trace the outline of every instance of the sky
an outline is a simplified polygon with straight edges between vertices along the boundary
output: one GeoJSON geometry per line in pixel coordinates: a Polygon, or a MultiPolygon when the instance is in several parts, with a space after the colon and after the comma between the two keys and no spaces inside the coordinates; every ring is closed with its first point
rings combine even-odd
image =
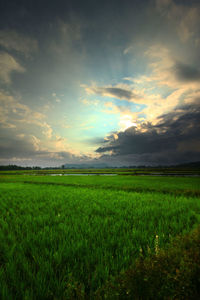
{"type": "Polygon", "coordinates": [[[25,166],[60,166],[66,163],[104,163],[111,166],[150,165],[165,165],[185,163],[200,160],[200,1],[160,0],[102,0],[20,1],[7,0],[0,3],[0,165],[15,164],[25,166]]]}

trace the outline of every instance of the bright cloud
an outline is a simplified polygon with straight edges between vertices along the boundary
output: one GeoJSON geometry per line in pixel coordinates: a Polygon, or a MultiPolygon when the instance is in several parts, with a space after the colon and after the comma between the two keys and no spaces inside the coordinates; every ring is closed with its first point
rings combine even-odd
{"type": "Polygon", "coordinates": [[[21,73],[25,72],[25,68],[20,65],[14,57],[9,54],[5,52],[0,52],[0,78],[4,83],[9,84],[11,83],[11,76],[13,72],[17,72],[21,73]]]}
{"type": "Polygon", "coordinates": [[[14,50],[18,52],[22,53],[26,56],[28,56],[32,53],[38,50],[38,44],[36,40],[32,38],[26,36],[14,30],[0,30],[0,46],[1,46],[8,50],[14,50]]]}
{"type": "Polygon", "coordinates": [[[134,127],[133,126],[137,127],[137,125],[134,121],[133,123],[133,119],[131,115],[122,115],[124,116],[120,117],[120,122],[119,122],[121,129],[120,127],[120,131],[124,131],[130,127],[134,127]]]}

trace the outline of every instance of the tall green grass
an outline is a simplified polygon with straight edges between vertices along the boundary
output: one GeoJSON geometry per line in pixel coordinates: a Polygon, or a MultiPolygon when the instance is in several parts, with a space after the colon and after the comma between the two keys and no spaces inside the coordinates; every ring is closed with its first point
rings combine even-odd
{"type": "MultiPolygon", "coordinates": [[[[9,183],[0,183],[0,299],[66,299],[69,284],[78,283],[89,297],[111,277],[128,268],[138,256],[147,256],[156,251],[156,243],[159,248],[164,248],[173,236],[189,232],[200,220],[200,200],[195,197],[187,197],[157,192],[147,192],[144,187],[143,192],[126,192],[124,186],[128,182],[121,177],[122,180],[119,187],[113,180],[106,183],[110,178],[97,179],[80,177],[80,183],[76,178],[47,178],[33,177],[29,180],[36,180],[37,184],[9,183]],[[61,179],[70,182],[73,186],[46,185],[38,184],[43,181],[53,180],[57,183],[62,183],[61,179]],[[78,188],[81,182],[87,186],[90,182],[90,187],[78,188]],[[104,189],[112,184],[115,189],[104,189]],[[95,188],[98,182],[100,188],[95,188]]],[[[137,184],[128,179],[130,185],[137,184]]]]}
{"type": "Polygon", "coordinates": [[[78,187],[86,187],[90,188],[119,190],[130,191],[147,192],[145,191],[156,192],[171,193],[176,194],[195,195],[200,196],[200,177],[168,177],[146,176],[115,176],[111,177],[103,176],[49,176],[19,175],[21,176],[13,175],[0,175],[0,182],[17,182],[45,184],[46,183],[57,185],[62,185],[78,187]]]}

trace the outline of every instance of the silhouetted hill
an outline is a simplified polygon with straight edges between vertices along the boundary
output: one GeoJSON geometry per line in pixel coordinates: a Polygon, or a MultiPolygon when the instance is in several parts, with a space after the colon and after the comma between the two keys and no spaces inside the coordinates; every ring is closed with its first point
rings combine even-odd
{"type": "Polygon", "coordinates": [[[182,164],[176,165],[176,167],[183,167],[186,168],[184,167],[193,168],[200,168],[200,161],[197,161],[195,162],[186,163],[182,164]]]}
{"type": "Polygon", "coordinates": [[[91,164],[66,164],[62,165],[62,168],[67,169],[87,169],[94,168],[96,169],[101,168],[99,169],[104,168],[109,168],[109,166],[107,164],[103,163],[93,163],[91,164]]]}

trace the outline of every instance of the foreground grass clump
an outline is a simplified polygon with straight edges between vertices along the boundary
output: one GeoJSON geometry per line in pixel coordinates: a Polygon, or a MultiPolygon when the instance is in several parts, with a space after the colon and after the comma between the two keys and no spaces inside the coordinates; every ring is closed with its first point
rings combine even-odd
{"type": "MultiPolygon", "coordinates": [[[[188,299],[193,300],[200,299],[200,227],[198,227],[189,234],[177,237],[165,250],[160,250],[158,254],[151,255],[146,258],[141,257],[136,260],[135,264],[116,278],[109,282],[95,294],[95,299],[141,299],[188,299]]],[[[80,294],[80,289],[78,286],[76,290],[74,287],[73,295],[71,289],[71,296],[73,297],[80,294]]]]}

